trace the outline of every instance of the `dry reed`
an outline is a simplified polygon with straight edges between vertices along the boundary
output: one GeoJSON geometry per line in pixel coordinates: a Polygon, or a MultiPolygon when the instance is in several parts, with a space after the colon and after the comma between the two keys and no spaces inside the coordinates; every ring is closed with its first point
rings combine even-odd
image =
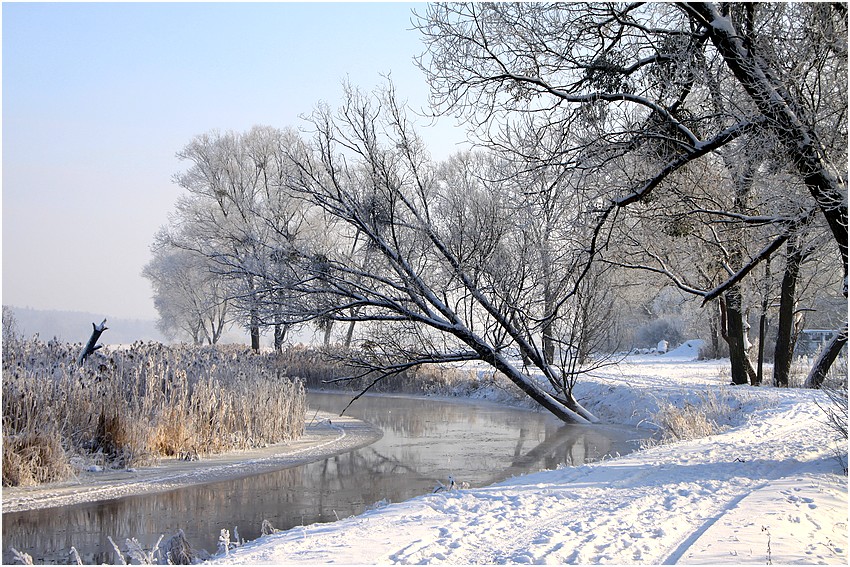
{"type": "Polygon", "coordinates": [[[281,375],[271,355],[259,355],[238,347],[200,348],[181,346],[169,347],[156,343],[140,343],[91,356],[80,366],[74,362],[81,345],[16,340],[3,344],[3,485],[37,484],[66,478],[72,473],[71,461],[125,468],[155,462],[160,456],[210,454],[229,450],[254,448],[298,438],[304,431],[307,397],[302,382],[281,375]]]}

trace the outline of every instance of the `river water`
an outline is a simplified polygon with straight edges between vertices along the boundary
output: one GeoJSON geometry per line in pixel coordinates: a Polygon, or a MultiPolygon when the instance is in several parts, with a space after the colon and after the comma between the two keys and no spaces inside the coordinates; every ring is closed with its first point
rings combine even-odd
{"type": "MultiPolygon", "coordinates": [[[[263,520],[268,520],[275,528],[284,529],[356,515],[378,502],[397,502],[434,491],[440,481],[446,484],[449,475],[473,488],[488,485],[521,474],[564,465],[576,465],[634,451],[645,434],[626,427],[564,425],[550,415],[487,404],[389,396],[366,396],[356,401],[345,413],[383,429],[384,436],[374,444],[317,462],[245,478],[193,486],[167,492],[25,512],[2,514],[3,564],[14,563],[10,547],[29,553],[36,563],[68,563],[70,546],[75,546],[85,564],[120,562],[106,536],[110,536],[125,551],[127,538],[135,538],[148,550],[163,533],[166,539],[181,528],[193,547],[215,552],[222,527],[234,532],[234,525],[243,539],[259,538],[263,520]]],[[[350,395],[309,392],[309,407],[337,413],[350,401],[350,395]]]]}

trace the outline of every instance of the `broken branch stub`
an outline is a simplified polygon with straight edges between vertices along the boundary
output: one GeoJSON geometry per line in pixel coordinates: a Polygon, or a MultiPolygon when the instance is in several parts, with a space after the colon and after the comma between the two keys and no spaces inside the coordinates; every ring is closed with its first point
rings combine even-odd
{"type": "Polygon", "coordinates": [[[77,362],[80,364],[91,354],[103,346],[96,344],[103,332],[108,329],[106,326],[106,319],[104,319],[99,326],[92,322],[93,330],[92,334],[87,343],[81,352],[77,362]]]}

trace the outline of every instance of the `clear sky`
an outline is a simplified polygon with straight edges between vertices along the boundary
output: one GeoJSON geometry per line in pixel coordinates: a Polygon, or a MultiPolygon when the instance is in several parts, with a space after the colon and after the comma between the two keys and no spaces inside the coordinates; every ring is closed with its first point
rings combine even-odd
{"type": "MultiPolygon", "coordinates": [[[[148,281],[140,276],[155,231],[164,224],[180,190],[171,177],[186,167],[174,155],[196,135],[213,129],[243,131],[258,123],[279,127],[303,125],[298,115],[308,114],[317,102],[339,103],[343,79],[368,91],[383,83],[382,74],[391,73],[399,95],[417,109],[427,104],[427,84],[412,59],[424,49],[417,32],[411,29],[412,10],[424,5],[405,3],[113,3],[2,3],[2,301],[4,305],[101,313],[105,316],[156,319],[148,281]]],[[[465,135],[446,118],[436,126],[421,130],[433,155],[444,158],[465,135]]]]}

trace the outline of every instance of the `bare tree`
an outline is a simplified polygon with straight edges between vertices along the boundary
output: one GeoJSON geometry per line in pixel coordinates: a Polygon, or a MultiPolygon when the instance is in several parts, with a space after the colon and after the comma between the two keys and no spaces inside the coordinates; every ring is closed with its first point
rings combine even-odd
{"type": "Polygon", "coordinates": [[[292,198],[284,187],[288,173],[284,147],[298,136],[293,132],[258,126],[243,134],[213,132],[195,137],[177,156],[191,164],[187,171],[174,177],[175,181],[189,193],[178,201],[169,236],[171,246],[194,252],[207,259],[210,270],[228,281],[228,297],[240,320],[250,333],[252,349],[259,349],[261,329],[271,327],[275,330],[275,348],[280,348],[293,321],[289,314],[295,300],[288,283],[297,279],[294,269],[298,262],[296,242],[305,224],[303,202],[292,198]]]}
{"type": "Polygon", "coordinates": [[[338,296],[335,318],[369,322],[372,340],[363,346],[372,361],[363,361],[368,370],[379,372],[376,380],[421,364],[473,360],[482,360],[507,376],[526,394],[564,421],[585,422],[597,420],[567,392],[554,392],[544,384],[558,381],[556,368],[546,362],[539,341],[529,329],[536,328],[525,297],[533,283],[524,260],[526,245],[515,231],[508,210],[499,206],[499,196],[472,186],[476,196],[467,200],[451,178],[440,182],[391,87],[372,97],[348,87],[344,105],[337,114],[322,106],[311,116],[315,134],[312,142],[289,155],[300,171],[290,187],[345,224],[339,228],[359,254],[371,254],[370,262],[352,262],[349,251],[312,256],[306,266],[311,277],[303,283],[302,292],[338,296]],[[543,383],[525,374],[506,355],[514,347],[543,375],[543,383]]]}
{"type": "Polygon", "coordinates": [[[152,249],[153,257],[143,270],[142,275],[150,280],[154,293],[154,304],[160,316],[157,325],[168,336],[174,337],[179,334],[188,337],[197,345],[205,341],[211,345],[217,343],[230,320],[229,304],[224,280],[210,270],[207,259],[193,252],[170,246],[165,233],[160,232],[152,249]]]}

